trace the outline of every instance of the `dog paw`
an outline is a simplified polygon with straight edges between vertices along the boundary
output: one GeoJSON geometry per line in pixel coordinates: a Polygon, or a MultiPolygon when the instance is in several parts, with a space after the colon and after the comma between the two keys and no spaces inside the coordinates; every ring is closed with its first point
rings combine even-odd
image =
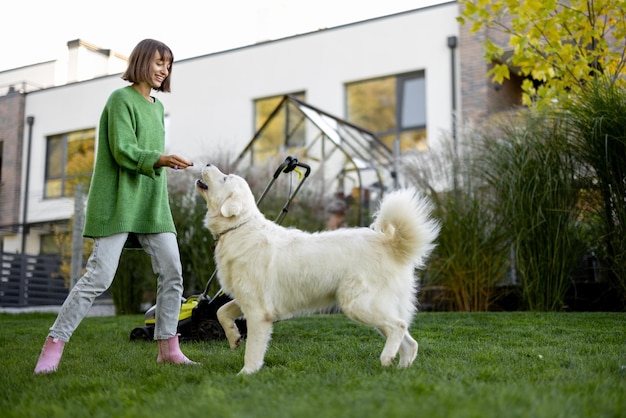
{"type": "Polygon", "coordinates": [[[410,367],[413,362],[413,359],[407,359],[401,358],[398,364],[398,368],[406,368],[410,367]]]}
{"type": "Polygon", "coordinates": [[[383,367],[388,367],[392,365],[393,363],[394,357],[385,357],[381,356],[380,360],[383,367]]]}
{"type": "Polygon", "coordinates": [[[236,341],[232,342],[229,341],[230,347],[233,350],[237,349],[241,344],[242,340],[242,339],[240,336],[236,341]]]}
{"type": "Polygon", "coordinates": [[[249,368],[245,366],[239,371],[238,375],[250,375],[255,373],[261,368],[249,368]]]}
{"type": "Polygon", "coordinates": [[[225,328],[225,333],[231,349],[236,349],[241,344],[242,338],[241,334],[240,334],[236,328],[237,327],[233,327],[231,328],[225,328]]]}
{"type": "Polygon", "coordinates": [[[412,365],[417,356],[417,350],[416,350],[409,355],[401,355],[400,358],[398,366],[400,368],[406,368],[412,365]]]}

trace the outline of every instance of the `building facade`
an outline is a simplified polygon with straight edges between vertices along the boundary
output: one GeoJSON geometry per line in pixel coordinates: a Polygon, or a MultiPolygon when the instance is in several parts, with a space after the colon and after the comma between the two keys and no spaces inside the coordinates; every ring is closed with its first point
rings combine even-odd
{"type": "MultiPolygon", "coordinates": [[[[391,148],[399,144],[399,152],[414,150],[424,152],[437,146],[468,118],[480,118],[489,111],[490,84],[480,49],[480,36],[473,35],[458,24],[459,5],[454,1],[396,14],[174,62],[172,77],[172,93],[156,95],[166,107],[166,147],[168,152],[183,155],[201,165],[209,156],[221,154],[236,157],[249,143],[273,104],[289,93],[328,113],[370,130],[391,148]]],[[[86,162],[92,161],[100,113],[110,92],[127,84],[119,77],[122,69],[96,60],[92,79],[76,68],[67,73],[82,76],[46,88],[7,92],[0,100],[0,138],[2,185],[0,197],[0,251],[36,254],[45,253],[46,239],[56,226],[67,224],[74,211],[75,183],[82,176],[89,176],[91,168],[86,162]]],[[[119,61],[119,56],[80,41],[72,41],[72,47],[90,45],[90,51],[119,61]]],[[[7,85],[6,74],[0,73],[0,84],[7,85]]],[[[20,86],[19,71],[10,74],[20,86]]]]}

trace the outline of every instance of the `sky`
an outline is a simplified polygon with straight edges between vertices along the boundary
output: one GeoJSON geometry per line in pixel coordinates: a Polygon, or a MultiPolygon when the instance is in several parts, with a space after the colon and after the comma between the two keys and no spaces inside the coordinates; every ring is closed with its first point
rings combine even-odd
{"type": "Polygon", "coordinates": [[[444,2],[442,0],[169,0],[0,0],[0,71],[66,57],[68,41],[79,39],[128,56],[139,41],[146,38],[155,38],[165,43],[173,50],[176,61],[264,41],[346,24],[444,2]]]}

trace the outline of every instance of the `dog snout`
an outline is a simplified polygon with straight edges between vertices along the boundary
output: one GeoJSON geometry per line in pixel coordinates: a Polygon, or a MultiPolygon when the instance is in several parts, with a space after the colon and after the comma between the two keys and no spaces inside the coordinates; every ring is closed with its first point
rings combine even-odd
{"type": "Polygon", "coordinates": [[[196,186],[201,189],[206,190],[208,190],[208,186],[200,179],[196,180],[196,186]]]}

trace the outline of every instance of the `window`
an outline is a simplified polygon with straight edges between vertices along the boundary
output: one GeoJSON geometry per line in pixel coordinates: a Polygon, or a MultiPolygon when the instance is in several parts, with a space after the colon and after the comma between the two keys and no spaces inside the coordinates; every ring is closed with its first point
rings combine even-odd
{"type": "Polygon", "coordinates": [[[65,233],[49,234],[41,235],[40,244],[40,255],[59,255],[61,252],[61,242],[71,242],[71,234],[64,232],[65,233]]]}
{"type": "Polygon", "coordinates": [[[87,188],[93,171],[94,157],[95,129],[85,130],[51,136],[47,137],[47,146],[45,180],[45,198],[74,197],[75,187],[79,184],[84,184],[87,188]]]}
{"type": "MultiPolygon", "coordinates": [[[[269,156],[290,148],[303,147],[306,143],[304,118],[300,111],[291,106],[284,106],[268,122],[268,118],[270,118],[285,96],[281,95],[255,100],[254,104],[255,108],[255,132],[260,133],[254,144],[256,157],[260,157],[264,155],[269,156]]],[[[304,93],[296,93],[291,96],[303,101],[305,97],[304,93]]]]}
{"type": "Polygon", "coordinates": [[[426,150],[426,97],[424,72],[409,73],[411,74],[391,76],[346,84],[347,120],[372,132],[388,146],[393,149],[396,138],[400,138],[400,148],[402,152],[412,149],[426,150]]]}

